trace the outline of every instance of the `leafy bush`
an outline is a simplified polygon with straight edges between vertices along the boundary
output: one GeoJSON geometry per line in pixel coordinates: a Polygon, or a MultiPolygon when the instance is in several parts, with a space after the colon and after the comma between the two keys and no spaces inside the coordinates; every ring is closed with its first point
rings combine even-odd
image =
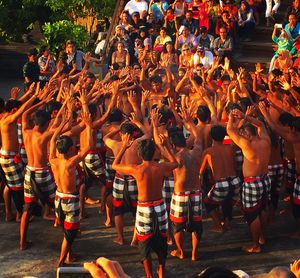
{"type": "Polygon", "coordinates": [[[63,48],[64,44],[67,40],[71,40],[75,42],[76,47],[81,49],[85,49],[88,41],[88,34],[84,27],[74,24],[70,21],[66,20],[63,20],[52,23],[47,22],[42,26],[43,32],[45,39],[45,43],[49,45],[51,52],[56,54],[63,48]]]}

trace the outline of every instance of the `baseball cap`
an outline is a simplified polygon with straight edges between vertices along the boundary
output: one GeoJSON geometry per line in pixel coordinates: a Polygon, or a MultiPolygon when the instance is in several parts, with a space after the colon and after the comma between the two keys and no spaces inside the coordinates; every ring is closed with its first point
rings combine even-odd
{"type": "Polygon", "coordinates": [[[200,44],[197,48],[198,51],[204,52],[205,51],[205,47],[204,46],[200,46],[200,44]]]}
{"type": "Polygon", "coordinates": [[[132,13],[132,16],[139,16],[139,12],[136,11],[132,13]]]}
{"type": "Polygon", "coordinates": [[[144,46],[148,45],[152,45],[152,40],[150,38],[146,38],[144,41],[144,46]]]}

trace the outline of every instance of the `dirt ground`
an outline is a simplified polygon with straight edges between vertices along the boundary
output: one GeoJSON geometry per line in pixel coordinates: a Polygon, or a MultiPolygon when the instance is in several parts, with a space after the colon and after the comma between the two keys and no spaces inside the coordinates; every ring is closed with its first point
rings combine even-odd
{"type": "MultiPolygon", "coordinates": [[[[300,257],[300,241],[294,240],[288,237],[293,230],[295,223],[290,213],[276,217],[275,223],[268,228],[268,240],[261,254],[248,255],[241,250],[241,246],[249,240],[248,228],[239,209],[235,209],[235,214],[231,230],[221,234],[208,231],[212,226],[211,220],[204,220],[204,231],[200,246],[201,256],[197,262],[193,262],[188,258],[181,261],[169,256],[167,262],[167,277],[191,277],[209,266],[223,266],[232,269],[241,269],[251,274],[266,272],[270,270],[273,266],[284,265],[288,266],[292,261],[300,257]]],[[[5,223],[3,210],[1,208],[0,219],[0,277],[19,277],[30,276],[42,278],[55,277],[55,266],[58,257],[63,234],[61,228],[53,228],[53,223],[37,217],[29,224],[28,239],[33,240],[32,249],[20,252],[18,247],[19,235],[19,224],[15,222],[5,223]]],[[[134,277],[142,277],[144,273],[137,248],[132,248],[127,244],[121,247],[113,243],[115,235],[114,228],[104,228],[104,216],[98,213],[98,207],[87,207],[89,217],[82,222],[82,236],[75,241],[74,250],[79,256],[74,266],[80,266],[85,261],[90,261],[100,256],[104,256],[111,259],[119,261],[127,273],[134,277]]],[[[132,216],[126,215],[125,237],[128,244],[131,240],[132,232],[132,216]]],[[[189,234],[185,244],[187,257],[190,257],[191,250],[189,234]]]]}

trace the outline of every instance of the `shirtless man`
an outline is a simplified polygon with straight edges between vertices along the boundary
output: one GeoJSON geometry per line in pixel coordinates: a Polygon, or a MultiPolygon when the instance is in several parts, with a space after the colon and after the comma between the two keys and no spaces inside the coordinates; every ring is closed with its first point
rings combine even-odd
{"type": "MultiPolygon", "coordinates": [[[[113,186],[113,198],[112,202],[114,210],[113,210],[117,236],[114,242],[118,244],[123,245],[124,243],[123,232],[123,217],[125,213],[130,212],[135,216],[136,212],[137,200],[137,188],[136,181],[133,176],[124,175],[116,172],[114,181],[113,186]]],[[[122,147],[122,142],[114,139],[116,134],[120,132],[121,139],[129,134],[133,139],[137,129],[132,123],[125,122],[121,125],[119,130],[114,130],[107,134],[103,139],[107,147],[111,149],[115,157],[119,152],[122,147]]],[[[138,146],[136,139],[131,146],[127,148],[125,153],[122,158],[121,164],[137,164],[141,163],[141,158],[136,155],[138,146]]]]}
{"type": "Polygon", "coordinates": [[[23,104],[16,100],[11,99],[6,102],[5,108],[5,112],[0,122],[0,127],[2,146],[0,152],[0,163],[5,174],[6,183],[10,190],[11,195],[15,204],[17,211],[16,220],[20,221],[23,209],[24,197],[24,167],[18,152],[19,152],[19,148],[17,132],[17,120],[22,114],[34,101],[36,99],[39,92],[39,87],[38,87],[35,94],[31,97],[23,104]]]}
{"type": "Polygon", "coordinates": [[[51,171],[48,160],[47,146],[55,130],[56,129],[48,129],[49,123],[51,119],[50,113],[43,110],[36,110],[45,104],[46,100],[42,100],[37,104],[33,106],[23,113],[22,118],[22,123],[24,143],[27,155],[28,163],[25,170],[24,191],[24,199],[25,203],[20,225],[20,250],[26,250],[29,246],[27,241],[26,243],[26,237],[29,221],[29,219],[35,208],[39,199],[41,200],[42,204],[54,208],[54,201],[56,186],[51,171]],[[35,111],[34,122],[34,127],[32,127],[31,118],[31,114],[35,111]]]}
{"type": "Polygon", "coordinates": [[[270,183],[270,179],[268,176],[268,168],[271,152],[271,145],[270,138],[263,123],[252,117],[246,116],[240,111],[236,109],[229,114],[229,121],[227,125],[227,133],[235,144],[241,148],[244,156],[243,168],[244,182],[242,186],[242,204],[246,220],[249,225],[253,243],[242,248],[243,250],[250,253],[257,253],[261,252],[261,244],[265,244],[265,231],[267,219],[267,206],[269,199],[270,183]],[[237,119],[246,121],[239,130],[237,119]]]}
{"type": "Polygon", "coordinates": [[[80,222],[79,215],[80,211],[79,204],[79,194],[76,187],[76,169],[78,165],[85,157],[90,149],[92,142],[91,116],[83,111],[82,119],[86,127],[86,140],[87,140],[80,153],[74,155],[76,146],[74,144],[71,137],[63,135],[59,136],[62,132],[63,127],[67,124],[72,124],[70,116],[66,116],[60,125],[56,130],[50,141],[50,155],[49,159],[51,167],[53,171],[54,177],[57,185],[57,189],[55,199],[55,206],[56,214],[64,231],[64,238],[61,247],[61,251],[58,265],[60,266],[66,263],[70,262],[71,247],[76,236],[77,232],[80,227],[80,222]]]}
{"type": "Polygon", "coordinates": [[[167,239],[168,219],[165,204],[162,197],[162,188],[165,172],[171,171],[177,167],[177,163],[175,158],[165,144],[163,135],[160,142],[156,142],[169,161],[160,163],[156,162],[152,160],[155,150],[155,143],[151,140],[143,140],[138,143],[138,154],[142,159],[142,163],[138,164],[133,164],[121,163],[122,158],[126,150],[131,144],[129,135],[122,136],[123,142],[122,147],[115,159],[113,163],[113,168],[118,172],[133,176],[137,180],[138,194],[138,201],[136,221],[136,231],[143,263],[147,278],[153,278],[151,257],[150,253],[152,250],[157,253],[159,262],[158,277],[163,278],[165,270],[165,265],[167,253],[167,239]],[[157,229],[152,228],[157,225],[157,229]]]}
{"type": "Polygon", "coordinates": [[[291,124],[291,127],[285,126],[274,122],[270,116],[269,112],[265,105],[260,101],[259,106],[260,110],[265,118],[269,126],[284,139],[289,142],[293,144],[296,166],[297,178],[294,185],[292,199],[293,211],[293,215],[297,222],[297,229],[293,236],[295,238],[300,239],[300,174],[300,162],[299,164],[300,158],[300,117],[294,117],[291,124]]]}
{"type": "Polygon", "coordinates": [[[211,168],[215,183],[211,188],[204,200],[206,211],[210,214],[216,225],[215,231],[222,232],[227,228],[229,228],[229,223],[232,219],[232,202],[239,193],[241,182],[240,178],[237,175],[235,165],[235,155],[233,147],[230,145],[225,145],[222,143],[226,134],[226,130],[224,126],[216,125],[211,128],[210,134],[213,140],[212,146],[204,151],[202,165],[201,164],[200,174],[203,174],[207,165],[211,168]],[[217,208],[220,204],[223,210],[224,222],[221,222],[219,213],[217,208]]]}
{"type": "Polygon", "coordinates": [[[198,246],[202,233],[202,198],[200,188],[199,170],[201,165],[202,143],[192,119],[186,111],[182,111],[182,114],[185,126],[193,135],[195,137],[193,150],[189,150],[186,146],[186,142],[182,132],[171,133],[170,140],[176,149],[176,159],[179,165],[174,171],[174,176],[175,184],[171,202],[170,217],[172,223],[177,250],[172,251],[171,255],[183,260],[184,254],[182,245],[183,243],[183,231],[185,230],[192,233],[192,260],[197,260],[197,252],[198,246]]]}
{"type": "MultiPolygon", "coordinates": [[[[108,227],[112,226],[114,222],[113,218],[112,205],[112,199],[113,183],[115,176],[115,170],[112,169],[112,164],[114,160],[114,154],[110,148],[106,148],[105,167],[106,183],[105,187],[105,191],[101,199],[101,211],[106,210],[106,217],[105,226],[108,227]]],[[[103,125],[101,130],[104,136],[113,131],[118,131],[123,118],[122,112],[117,108],[112,110],[108,116],[107,124],[103,125]]],[[[117,133],[112,139],[119,141],[121,140],[119,133],[117,133]]]]}

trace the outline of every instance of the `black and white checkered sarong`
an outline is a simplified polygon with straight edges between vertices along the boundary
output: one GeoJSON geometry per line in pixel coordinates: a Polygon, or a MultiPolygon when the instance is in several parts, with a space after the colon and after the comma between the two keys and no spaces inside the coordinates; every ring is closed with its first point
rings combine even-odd
{"type": "Polygon", "coordinates": [[[90,151],[86,156],[84,160],[84,163],[88,169],[92,172],[94,176],[98,178],[99,177],[105,173],[104,164],[101,157],[98,153],[97,151],[90,151]]]}
{"type": "Polygon", "coordinates": [[[167,210],[171,209],[170,208],[170,207],[172,196],[174,189],[174,177],[172,176],[170,177],[165,177],[163,182],[162,195],[166,205],[167,210]]]}
{"type": "Polygon", "coordinates": [[[107,188],[111,188],[113,186],[113,182],[115,177],[115,170],[112,169],[112,164],[114,160],[114,157],[112,156],[106,156],[105,163],[105,168],[106,182],[106,186],[107,188]]]}

